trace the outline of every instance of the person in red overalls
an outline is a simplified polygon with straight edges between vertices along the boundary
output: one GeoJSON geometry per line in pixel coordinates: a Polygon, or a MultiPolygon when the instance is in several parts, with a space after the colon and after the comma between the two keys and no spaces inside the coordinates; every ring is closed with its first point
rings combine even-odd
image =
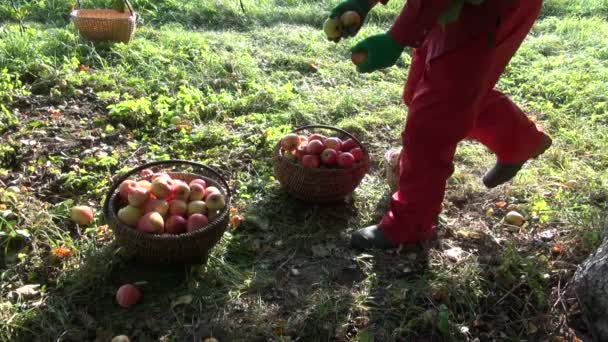
{"type": "MultiPolygon", "coordinates": [[[[356,67],[359,72],[366,73],[393,66],[407,47],[413,47],[413,57],[403,96],[409,111],[402,137],[403,150],[400,159],[399,189],[392,196],[389,210],[379,224],[359,230],[352,235],[351,246],[360,249],[379,248],[384,249],[397,247],[401,244],[423,242],[433,239],[448,179],[454,171],[453,160],[458,142],[468,138],[477,140],[489,148],[498,157],[495,165],[482,179],[487,187],[492,188],[511,180],[528,160],[540,155],[551,146],[552,141],[506,96],[494,88],[501,74],[531,29],[541,10],[543,0],[408,0],[402,11],[388,32],[375,35],[365,39],[353,47],[352,53],[365,51],[368,57],[356,67]],[[453,1],[465,1],[457,21],[446,25],[440,24],[440,18],[453,1]]],[[[331,13],[330,18],[339,17],[347,11],[354,10],[364,19],[379,0],[348,0],[338,5],[331,13]]]]}

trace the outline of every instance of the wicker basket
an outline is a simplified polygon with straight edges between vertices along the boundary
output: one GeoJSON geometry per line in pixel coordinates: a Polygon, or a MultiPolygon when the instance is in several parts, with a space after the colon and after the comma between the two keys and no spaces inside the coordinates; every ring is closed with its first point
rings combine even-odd
{"type": "Polygon", "coordinates": [[[324,130],[332,132],[334,134],[339,132],[340,138],[350,138],[354,140],[364,152],[364,158],[355,164],[349,169],[306,168],[284,156],[283,157],[279,141],[273,153],[273,167],[275,176],[286,190],[294,197],[303,201],[319,203],[325,203],[341,201],[355,190],[362,180],[369,169],[370,162],[368,152],[358,139],[349,133],[341,129],[334,127],[322,125],[311,125],[296,129],[291,133],[301,133],[305,131],[311,132],[313,131],[324,130]]]}
{"type": "Polygon", "coordinates": [[[70,16],[81,36],[86,39],[94,42],[109,41],[129,43],[131,40],[135,31],[137,22],[137,14],[127,0],[124,0],[129,12],[121,12],[111,9],[81,9],[80,0],[77,0],[77,8],[72,11],[70,16]]]}
{"type": "Polygon", "coordinates": [[[116,181],[107,195],[104,205],[104,216],[107,223],[113,231],[118,243],[129,256],[146,263],[163,264],[202,264],[206,263],[209,251],[219,242],[229,224],[229,213],[231,202],[231,192],[227,183],[222,176],[212,169],[203,165],[194,162],[177,160],[153,162],[143,165],[132,170],[116,181]],[[160,234],[145,234],[122,223],[118,220],[117,215],[119,208],[125,205],[119,198],[117,190],[120,184],[127,179],[139,177],[139,172],[144,169],[151,169],[156,172],[165,172],[175,179],[180,179],[188,182],[196,178],[204,178],[209,186],[215,186],[225,195],[226,205],[219,215],[204,228],[180,235],[160,234]]]}

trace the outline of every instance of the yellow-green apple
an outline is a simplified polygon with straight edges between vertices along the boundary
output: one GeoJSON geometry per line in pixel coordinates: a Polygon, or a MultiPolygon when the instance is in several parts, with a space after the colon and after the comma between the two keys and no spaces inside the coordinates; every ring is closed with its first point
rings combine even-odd
{"type": "Polygon", "coordinates": [[[151,190],[151,182],[150,182],[146,180],[141,180],[137,182],[137,186],[140,187],[144,188],[148,190],[151,190]]]}
{"type": "Polygon", "coordinates": [[[206,191],[204,187],[200,184],[196,183],[190,186],[190,195],[189,200],[192,201],[199,201],[204,199],[206,191]]]}
{"type": "Polygon", "coordinates": [[[150,191],[142,187],[136,187],[134,190],[129,193],[128,197],[128,201],[129,205],[136,207],[142,207],[149,200],[150,196],[150,191]]]}
{"type": "Polygon", "coordinates": [[[152,194],[153,194],[159,199],[163,199],[169,196],[172,192],[172,187],[169,183],[169,180],[163,177],[160,177],[153,180],[151,190],[152,194]]]}
{"type": "Polygon", "coordinates": [[[158,234],[162,233],[164,230],[164,221],[163,216],[156,212],[149,212],[140,218],[137,224],[137,229],[145,233],[158,234]]]}
{"type": "Polygon", "coordinates": [[[118,211],[117,215],[119,220],[123,223],[129,226],[134,227],[143,215],[141,209],[130,205],[122,208],[118,211]]]}
{"type": "Polygon", "coordinates": [[[188,216],[190,216],[194,214],[205,214],[207,211],[207,207],[206,202],[202,201],[198,200],[200,201],[193,201],[189,203],[188,204],[187,212],[188,216]]]}
{"type": "Polygon", "coordinates": [[[76,206],[71,209],[70,214],[71,219],[76,223],[83,226],[91,224],[93,220],[94,216],[94,212],[92,208],[88,206],[76,206]]]}
{"type": "Polygon", "coordinates": [[[187,214],[188,210],[188,205],[185,201],[181,200],[172,200],[169,204],[169,214],[173,216],[174,215],[179,215],[184,216],[187,214]]]}
{"type": "Polygon", "coordinates": [[[175,198],[176,199],[186,201],[189,199],[190,193],[190,187],[184,182],[180,180],[178,180],[173,183],[173,190],[175,198]]]}
{"type": "Polygon", "coordinates": [[[333,39],[337,38],[341,36],[341,32],[342,30],[340,21],[336,19],[328,18],[324,23],[323,28],[326,35],[328,39],[333,39]]]}
{"type": "Polygon", "coordinates": [[[225,197],[219,191],[217,192],[213,192],[206,196],[206,206],[208,210],[212,211],[216,211],[224,208],[226,204],[225,203],[225,197]]]}

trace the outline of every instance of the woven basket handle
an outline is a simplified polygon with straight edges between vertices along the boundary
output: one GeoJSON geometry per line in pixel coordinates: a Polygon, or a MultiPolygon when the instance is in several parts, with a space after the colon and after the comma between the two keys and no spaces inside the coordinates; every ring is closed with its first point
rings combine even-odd
{"type": "Polygon", "coordinates": [[[352,139],[360,146],[366,156],[368,154],[367,150],[365,147],[355,136],[348,132],[339,128],[333,126],[323,125],[306,125],[308,126],[303,126],[296,129],[292,131],[292,133],[296,133],[304,130],[318,128],[333,130],[341,133],[347,136],[352,139]]]}
{"type": "MultiPolygon", "coordinates": [[[[128,0],[123,0],[126,5],[128,8],[132,16],[134,13],[134,11],[132,6],[128,0]]],[[[81,1],[79,0],[75,0],[77,1],[77,5],[76,8],[78,9],[82,8],[81,1]]]]}
{"type": "Polygon", "coordinates": [[[128,172],[124,175],[119,178],[115,181],[107,195],[105,201],[104,205],[104,209],[109,207],[109,203],[111,198],[121,184],[126,180],[133,175],[137,174],[141,171],[145,169],[150,168],[157,166],[163,165],[167,166],[184,165],[188,165],[203,169],[208,172],[216,176],[217,178],[222,184],[226,190],[227,198],[231,198],[231,191],[229,186],[222,176],[216,171],[211,168],[196,162],[189,161],[183,160],[167,160],[165,161],[158,161],[145,164],[135,168],[128,172]]]}

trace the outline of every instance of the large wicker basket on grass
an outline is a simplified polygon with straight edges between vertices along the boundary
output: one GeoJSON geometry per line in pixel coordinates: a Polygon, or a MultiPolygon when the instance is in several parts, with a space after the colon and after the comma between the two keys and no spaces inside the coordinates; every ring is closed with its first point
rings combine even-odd
{"type": "Polygon", "coordinates": [[[231,202],[231,192],[227,183],[221,175],[209,167],[194,162],[177,160],[154,162],[137,167],[118,179],[109,191],[104,204],[104,215],[107,223],[113,231],[119,245],[123,248],[124,252],[138,260],[148,263],[167,264],[179,263],[192,264],[201,264],[206,263],[209,251],[220,241],[229,223],[229,213],[231,202]],[[202,229],[180,235],[159,234],[147,234],[121,223],[116,216],[120,207],[125,205],[118,196],[118,187],[125,180],[139,178],[139,172],[145,169],[151,169],[156,172],[165,172],[174,179],[179,179],[188,183],[195,178],[204,178],[208,185],[217,187],[225,197],[226,205],[218,216],[202,229]]]}
{"type": "Polygon", "coordinates": [[[326,168],[306,168],[299,163],[284,156],[279,141],[273,153],[273,166],[275,176],[284,188],[294,197],[307,202],[323,203],[336,202],[342,200],[356,189],[369,169],[370,162],[368,153],[364,145],[353,135],[341,129],[335,127],[322,125],[312,125],[299,128],[292,132],[297,134],[310,133],[319,133],[328,132],[324,135],[333,135],[343,139],[352,138],[364,152],[364,158],[355,164],[350,169],[326,168]]]}
{"type": "Polygon", "coordinates": [[[128,43],[131,41],[137,25],[137,14],[131,5],[128,0],[124,0],[125,4],[128,9],[126,12],[120,12],[113,9],[83,9],[79,0],[77,0],[77,7],[71,13],[71,19],[82,37],[93,42],[110,41],[128,43]]]}

